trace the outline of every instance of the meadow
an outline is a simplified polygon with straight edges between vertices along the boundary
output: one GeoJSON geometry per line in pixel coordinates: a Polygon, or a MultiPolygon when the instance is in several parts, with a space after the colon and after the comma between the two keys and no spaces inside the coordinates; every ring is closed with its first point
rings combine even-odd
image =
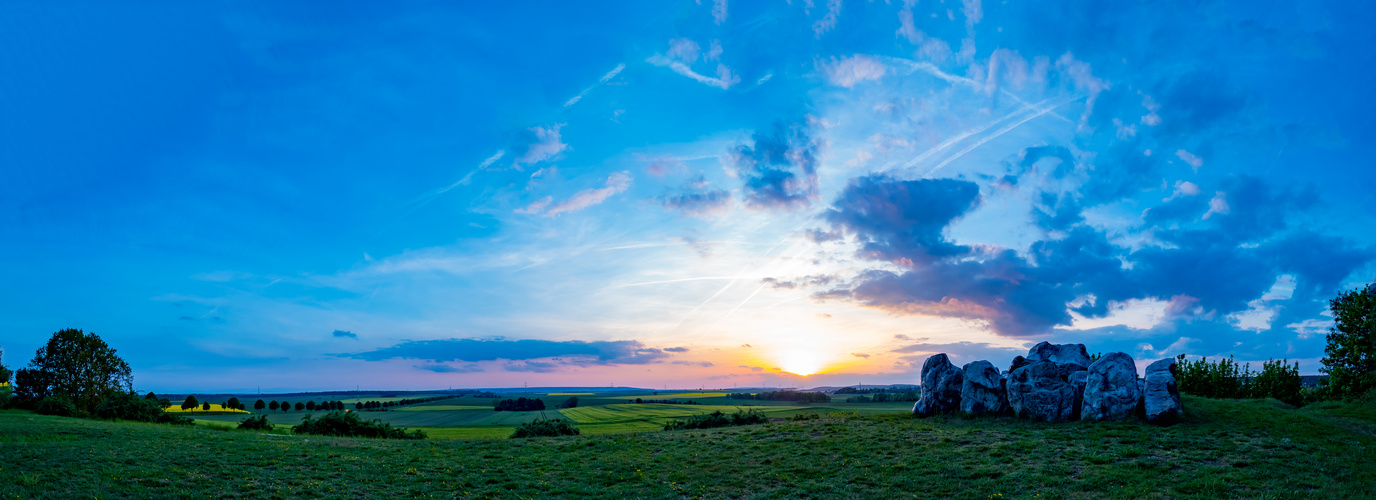
{"type": "MultiPolygon", "coordinates": [[[[681,498],[852,498],[887,497],[1024,498],[1370,498],[1376,471],[1376,404],[1324,402],[1296,409],[1273,400],[1211,400],[1186,396],[1187,420],[1163,429],[1133,422],[1044,424],[1003,418],[938,417],[918,420],[902,412],[821,412],[819,418],[710,430],[637,432],[534,439],[433,439],[418,441],[329,438],[237,431],[224,427],[141,424],[42,416],[20,411],[0,411],[0,498],[345,498],[367,497],[518,498],[576,497],[681,498]]],[[[640,413],[610,405],[576,410],[566,417],[604,422],[665,418],[663,405],[644,405],[640,413]]]]}

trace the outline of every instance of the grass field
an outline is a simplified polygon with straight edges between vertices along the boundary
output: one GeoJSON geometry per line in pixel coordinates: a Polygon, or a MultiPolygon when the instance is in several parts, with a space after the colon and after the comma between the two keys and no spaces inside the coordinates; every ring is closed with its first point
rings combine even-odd
{"type": "MultiPolygon", "coordinates": [[[[346,498],[369,497],[514,498],[575,497],[681,498],[957,497],[962,498],[1370,498],[1376,474],[1376,405],[1325,403],[1294,410],[1272,400],[1217,401],[1186,397],[1187,421],[1162,429],[1135,423],[1087,423],[1042,424],[1003,418],[913,418],[899,413],[843,416],[702,431],[653,432],[520,440],[456,439],[401,441],[273,435],[244,431],[47,417],[19,411],[0,411],[0,498],[346,498]]],[[[649,406],[640,412],[663,411],[649,406]]]]}

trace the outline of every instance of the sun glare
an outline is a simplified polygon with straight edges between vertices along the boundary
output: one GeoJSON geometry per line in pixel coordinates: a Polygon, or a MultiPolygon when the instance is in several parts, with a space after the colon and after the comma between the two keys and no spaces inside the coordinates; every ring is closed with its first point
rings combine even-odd
{"type": "Polygon", "coordinates": [[[814,352],[800,351],[794,351],[786,354],[781,358],[780,364],[780,368],[787,372],[802,376],[806,376],[811,375],[820,371],[822,363],[821,356],[814,352]]]}

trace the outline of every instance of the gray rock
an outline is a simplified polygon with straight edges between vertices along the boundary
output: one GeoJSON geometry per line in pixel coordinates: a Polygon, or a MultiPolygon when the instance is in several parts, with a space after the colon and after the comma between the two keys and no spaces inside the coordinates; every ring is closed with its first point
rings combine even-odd
{"type": "Polygon", "coordinates": [[[1043,360],[1017,369],[1010,374],[1006,388],[1009,405],[1015,416],[1050,422],[1066,421],[1073,418],[1075,412],[1076,386],[1060,378],[1058,364],[1048,360],[1043,360]]]}
{"type": "Polygon", "coordinates": [[[1017,369],[1028,365],[1032,362],[1019,355],[1014,358],[1009,368],[1005,373],[1005,375],[1017,369]]]}
{"type": "Polygon", "coordinates": [[[1087,371],[1077,371],[1068,375],[1067,380],[1070,384],[1074,385],[1076,390],[1075,402],[1073,408],[1073,413],[1072,418],[1076,420],[1081,419],[1081,411],[1088,373],[1087,371]]]}
{"type": "Polygon", "coordinates": [[[1089,367],[1073,363],[1057,363],[1058,367],[1058,373],[1063,379],[1068,381],[1071,374],[1078,372],[1086,371],[1089,367]]]}
{"type": "Polygon", "coordinates": [[[913,415],[928,416],[940,413],[952,413],[960,409],[961,393],[963,386],[964,377],[961,369],[951,364],[946,354],[942,353],[931,356],[924,362],[922,370],[922,380],[920,390],[920,400],[914,404],[913,415]]]}
{"type": "Polygon", "coordinates": [[[1113,352],[1104,355],[1090,366],[1087,373],[1080,418],[1087,420],[1121,420],[1132,416],[1142,397],[1137,382],[1137,374],[1135,362],[1127,353],[1113,352]]]}
{"type": "Polygon", "coordinates": [[[998,369],[988,361],[976,361],[963,366],[963,383],[960,398],[960,407],[963,412],[974,415],[991,414],[997,414],[1003,412],[1007,404],[1004,386],[1005,382],[998,369]]]}
{"type": "Polygon", "coordinates": [[[1178,390],[1176,379],[1176,362],[1174,358],[1167,358],[1152,363],[1145,369],[1144,394],[1144,406],[1147,423],[1166,425],[1178,421],[1183,414],[1183,408],[1178,390]]]}
{"type": "Polygon", "coordinates": [[[1041,342],[1030,348],[1027,360],[1032,362],[1041,361],[1052,361],[1058,364],[1074,364],[1083,367],[1091,366],[1092,362],[1084,344],[1051,344],[1047,342],[1041,342]]]}

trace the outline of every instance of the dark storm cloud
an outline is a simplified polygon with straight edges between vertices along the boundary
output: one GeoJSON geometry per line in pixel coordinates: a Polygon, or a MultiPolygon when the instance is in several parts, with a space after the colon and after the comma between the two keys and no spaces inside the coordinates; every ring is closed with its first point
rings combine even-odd
{"type": "Polygon", "coordinates": [[[875,260],[899,261],[905,259],[915,264],[968,253],[970,248],[950,242],[943,233],[947,225],[973,208],[979,202],[979,188],[973,182],[945,179],[900,180],[880,175],[873,175],[853,179],[838,197],[833,206],[824,213],[823,218],[845,233],[856,237],[862,246],[862,257],[875,260]]]}
{"type": "Polygon", "coordinates": [[[332,332],[332,336],[338,338],[349,338],[356,339],[358,338],[357,334],[347,331],[339,330],[335,330],[332,332]]]}

